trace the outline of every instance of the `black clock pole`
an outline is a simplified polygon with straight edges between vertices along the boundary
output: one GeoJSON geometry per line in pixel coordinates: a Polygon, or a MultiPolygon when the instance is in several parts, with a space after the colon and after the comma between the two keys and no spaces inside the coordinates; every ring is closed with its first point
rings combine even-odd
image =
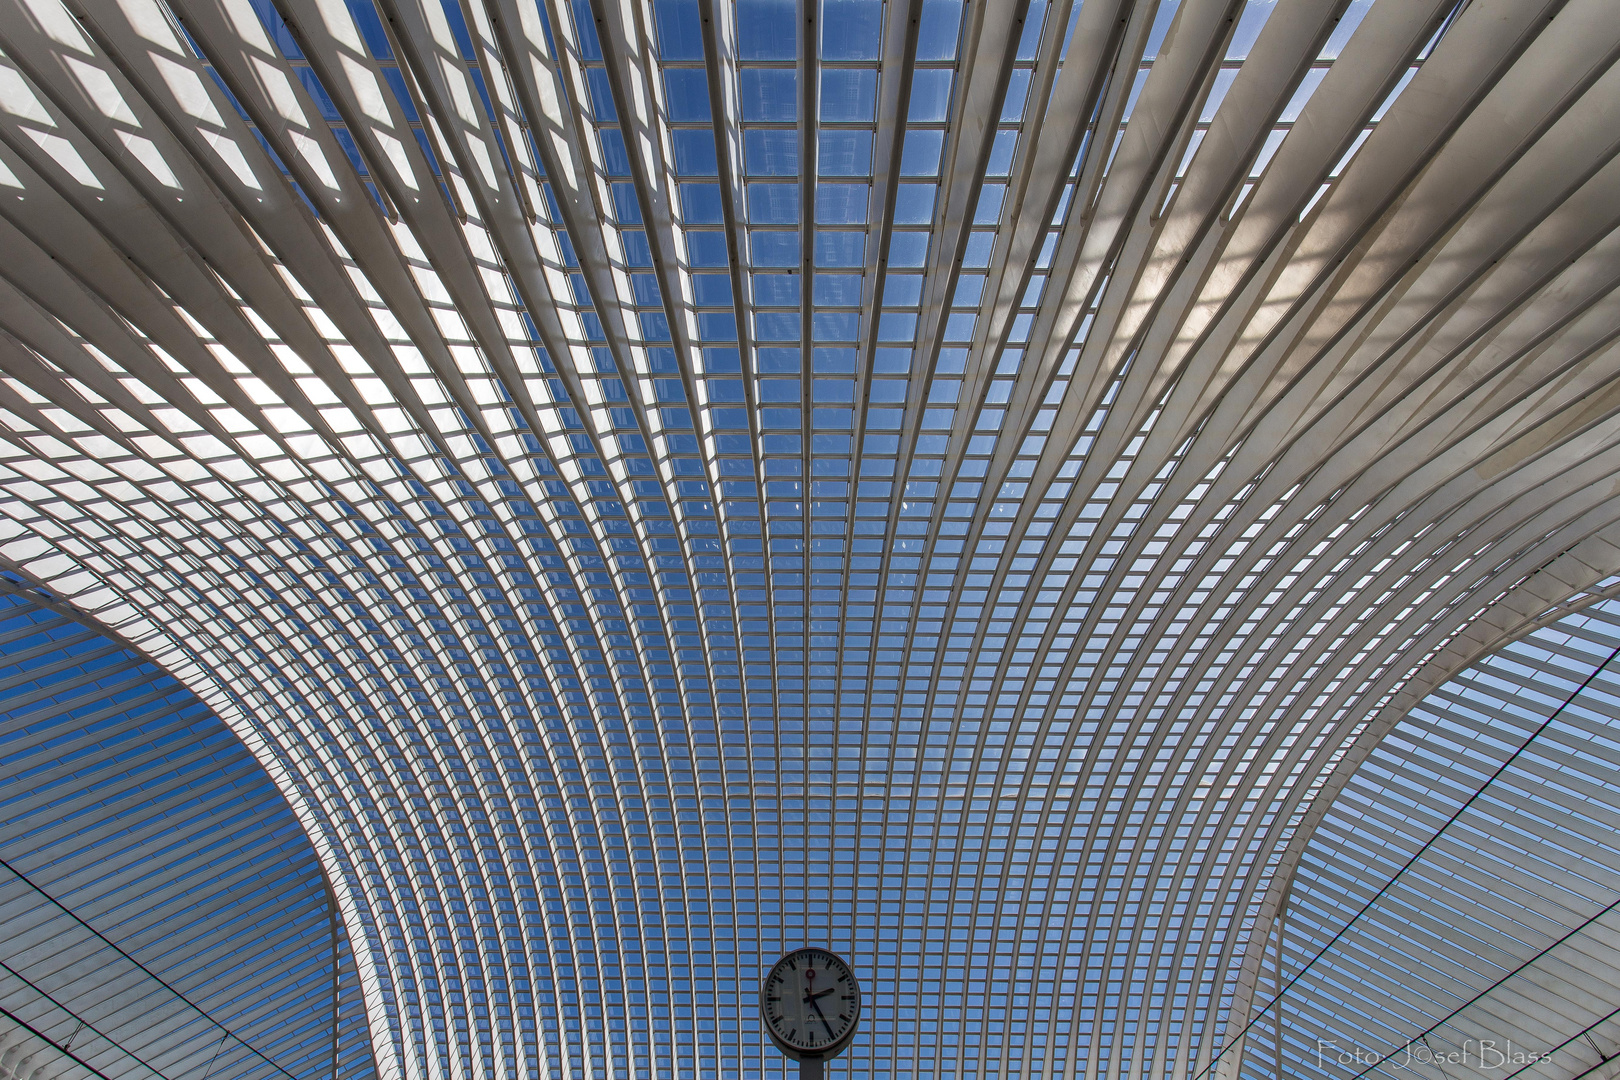
{"type": "Polygon", "coordinates": [[[800,1061],[800,1070],[799,1074],[800,1080],[824,1080],[824,1059],[817,1057],[802,1057],[800,1061]]]}

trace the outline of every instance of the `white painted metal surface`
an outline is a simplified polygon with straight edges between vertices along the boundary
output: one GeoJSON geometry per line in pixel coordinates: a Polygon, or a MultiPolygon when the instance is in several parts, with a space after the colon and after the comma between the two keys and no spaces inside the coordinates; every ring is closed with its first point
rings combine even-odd
{"type": "MultiPolygon", "coordinates": [[[[1470,657],[1473,627],[1521,624],[1517,589],[1583,543],[1604,563],[1617,508],[1615,59],[1620,27],[1607,0],[890,1],[494,0],[7,0],[0,9],[0,555],[134,638],[229,720],[289,793],[333,876],[366,981],[379,1066],[388,1077],[777,1074],[742,1001],[769,959],[805,941],[851,956],[877,1005],[848,1062],[856,1078],[1201,1074],[1249,1014],[1270,922],[1308,826],[1435,663],[1470,657]]],[[[1583,571],[1524,620],[1620,568],[1581,562],[1583,571]]]]}

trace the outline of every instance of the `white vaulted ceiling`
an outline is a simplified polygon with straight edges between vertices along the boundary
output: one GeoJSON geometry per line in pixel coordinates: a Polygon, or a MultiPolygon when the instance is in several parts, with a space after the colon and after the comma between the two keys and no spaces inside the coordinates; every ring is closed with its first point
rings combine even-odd
{"type": "Polygon", "coordinates": [[[339,895],[383,1077],[596,1078],[780,1075],[750,1005],[761,970],[788,946],[824,943],[849,955],[874,1002],[844,1068],[855,1080],[1232,1074],[1272,958],[1263,947],[1312,828],[1399,713],[1481,651],[1620,569],[1620,349],[1619,24],[1609,0],[201,0],[0,0],[0,559],[164,663],[248,742],[297,810],[339,895]]]}

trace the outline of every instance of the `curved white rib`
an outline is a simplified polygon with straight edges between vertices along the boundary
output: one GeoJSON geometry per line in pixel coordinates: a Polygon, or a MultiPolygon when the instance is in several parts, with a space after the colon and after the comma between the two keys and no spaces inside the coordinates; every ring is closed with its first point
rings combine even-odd
{"type": "Polygon", "coordinates": [[[849,1067],[857,1074],[1181,1076],[1212,1065],[1234,992],[1247,1001],[1249,936],[1294,834],[1413,673],[1534,571],[1616,521],[1614,51],[1620,35],[1601,0],[1447,3],[833,3],[483,3],[13,0],[0,13],[1,556],[122,628],[233,722],[293,798],[335,881],[364,970],[380,1067],[388,1076],[656,1076],[777,1069],[744,1005],[760,964],[801,940],[843,948],[882,991],[849,1067]]]}

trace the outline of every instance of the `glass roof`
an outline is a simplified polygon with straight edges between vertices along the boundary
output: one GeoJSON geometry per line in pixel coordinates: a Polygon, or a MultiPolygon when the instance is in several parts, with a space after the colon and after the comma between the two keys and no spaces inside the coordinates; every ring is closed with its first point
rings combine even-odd
{"type": "Polygon", "coordinates": [[[374,1075],[352,957],[333,915],[317,858],[284,799],[241,741],[171,676],[21,582],[0,575],[0,1037],[7,1075],[134,1080],[182,1080],[206,1075],[261,1080],[303,1080],[314,1077],[374,1075]],[[333,962],[346,969],[334,1000],[333,962]]]}
{"type": "Polygon", "coordinates": [[[1615,829],[1620,787],[1615,745],[1620,729],[1620,696],[1614,663],[1620,655],[1620,603],[1605,599],[1485,658],[1427,697],[1383,742],[1355,774],[1306,847],[1289,903],[1282,942],[1282,994],[1261,993],[1264,1018],[1247,1044],[1246,1074],[1276,1075],[1275,1018],[1282,1014],[1283,1055],[1289,1071],[1321,1076],[1455,1076],[1502,1074],[1561,1078],[1589,1074],[1620,1048],[1614,987],[1620,983],[1615,914],[1620,898],[1615,829]]]}
{"type": "Polygon", "coordinates": [[[1620,30],[1603,5],[1384,0],[1300,5],[1251,0],[12,0],[0,26],[0,559],[145,648],[245,739],[293,804],[334,882],[364,983],[379,1069],[390,1078],[780,1076],[753,1014],[760,972],[790,945],[826,944],[848,955],[873,997],[863,1032],[837,1067],[855,1079],[1201,1075],[1213,1066],[1282,855],[1409,678],[1544,567],[1566,595],[1616,570],[1562,557],[1612,523],[1620,428],[1606,406],[1615,384],[1609,61],[1620,30]]]}

